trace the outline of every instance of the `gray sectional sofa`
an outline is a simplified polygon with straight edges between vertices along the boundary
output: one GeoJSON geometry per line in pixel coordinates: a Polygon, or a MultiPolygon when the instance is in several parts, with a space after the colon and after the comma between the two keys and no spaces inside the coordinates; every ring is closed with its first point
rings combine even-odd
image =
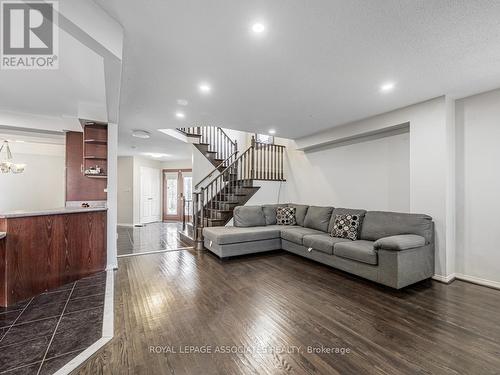
{"type": "Polygon", "coordinates": [[[426,215],[339,208],[311,206],[290,204],[256,206],[239,206],[234,209],[234,227],[208,227],[203,229],[204,247],[222,258],[282,249],[382,284],[398,289],[433,276],[434,270],[434,228],[432,218],[426,215]],[[355,214],[361,218],[361,226],[358,240],[352,240],[330,236],[334,220],[337,214],[355,214]],[[276,225],[276,208],[279,206],[295,207],[297,226],[276,225]]]}

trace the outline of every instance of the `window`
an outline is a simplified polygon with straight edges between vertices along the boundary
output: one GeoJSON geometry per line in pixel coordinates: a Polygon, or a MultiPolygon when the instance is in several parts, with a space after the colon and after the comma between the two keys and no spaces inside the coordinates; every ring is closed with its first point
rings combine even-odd
{"type": "Polygon", "coordinates": [[[274,144],[274,136],[270,135],[262,134],[256,134],[256,141],[257,143],[270,144],[274,144]]]}

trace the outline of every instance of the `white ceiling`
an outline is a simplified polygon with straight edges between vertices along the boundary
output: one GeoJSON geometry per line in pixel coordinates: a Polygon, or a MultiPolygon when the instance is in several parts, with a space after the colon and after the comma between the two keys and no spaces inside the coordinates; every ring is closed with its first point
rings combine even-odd
{"type": "MultiPolygon", "coordinates": [[[[278,136],[294,138],[445,94],[460,97],[500,87],[500,0],[276,0],[272,1],[224,0],[205,1],[195,0],[152,0],[146,1],[94,0],[124,27],[125,39],[120,118],[120,143],[126,148],[131,146],[129,132],[135,128],[153,131],[159,128],[173,128],[180,125],[217,125],[235,129],[263,132],[275,127],[278,136]],[[248,31],[255,19],[264,22],[269,29],[263,37],[257,37],[248,31]],[[177,99],[189,100],[184,121],[176,120],[177,99]],[[209,81],[214,88],[211,96],[202,96],[196,91],[199,81],[209,81]],[[396,81],[396,89],[392,93],[380,94],[379,85],[389,81],[396,81]]],[[[150,143],[155,152],[175,153],[176,149],[163,134],[150,143]]]]}
{"type": "Polygon", "coordinates": [[[59,70],[0,70],[0,110],[35,114],[39,115],[77,119],[80,114],[90,112],[95,120],[106,119],[106,104],[104,80],[104,70],[102,58],[62,30],[59,30],[59,70]]]}

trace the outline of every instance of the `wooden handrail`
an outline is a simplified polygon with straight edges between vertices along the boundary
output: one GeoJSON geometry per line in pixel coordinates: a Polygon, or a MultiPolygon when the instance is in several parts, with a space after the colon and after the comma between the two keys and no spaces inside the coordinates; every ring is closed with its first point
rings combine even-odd
{"type": "Polygon", "coordinates": [[[222,166],[233,157],[233,156],[238,154],[238,151],[235,151],[227,158],[219,164],[212,170],[202,179],[195,185],[194,189],[197,190],[200,184],[206,180],[207,178],[212,177],[213,173],[218,170],[222,166]]]}
{"type": "Polygon", "coordinates": [[[205,126],[191,127],[177,128],[177,130],[187,136],[198,136],[200,143],[208,144],[209,151],[216,152],[218,157],[221,159],[226,159],[231,154],[238,149],[236,140],[233,141],[221,127],[205,126]]]}
{"type": "MultiPolygon", "coordinates": [[[[277,181],[285,181],[284,174],[284,154],[285,146],[255,142],[255,137],[252,137],[251,145],[240,155],[236,150],[232,152],[221,163],[196,185],[193,194],[193,225],[195,232],[195,240],[197,248],[203,249],[203,238],[202,234],[204,226],[223,225],[227,222],[228,218],[227,212],[233,208],[235,204],[243,204],[250,188],[254,187],[252,181],[256,180],[277,181]],[[201,186],[203,182],[207,182],[205,186],[201,186]],[[221,166],[225,167],[219,172],[221,166]]],[[[224,138],[222,132],[218,132],[219,136],[224,138]]],[[[231,146],[230,142],[223,142],[227,145],[231,146]]],[[[209,131],[205,136],[212,136],[209,131]]]]}
{"type": "Polygon", "coordinates": [[[236,146],[236,141],[235,139],[234,143],[224,130],[223,128],[219,127],[218,128],[226,138],[229,142],[235,146],[236,146]]]}

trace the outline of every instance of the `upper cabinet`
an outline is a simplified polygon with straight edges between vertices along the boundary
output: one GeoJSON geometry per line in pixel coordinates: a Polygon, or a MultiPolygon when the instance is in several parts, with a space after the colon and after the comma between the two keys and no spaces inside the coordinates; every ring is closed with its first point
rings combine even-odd
{"type": "Polygon", "coordinates": [[[107,178],[107,141],[108,137],[107,130],[107,124],[99,123],[86,120],[81,120],[83,128],[83,164],[84,168],[83,172],[86,177],[93,178],[107,178]]]}
{"type": "Polygon", "coordinates": [[[66,201],[100,201],[108,199],[106,191],[107,185],[107,124],[94,122],[86,120],[80,120],[83,128],[83,132],[66,132],[66,201]]]}

